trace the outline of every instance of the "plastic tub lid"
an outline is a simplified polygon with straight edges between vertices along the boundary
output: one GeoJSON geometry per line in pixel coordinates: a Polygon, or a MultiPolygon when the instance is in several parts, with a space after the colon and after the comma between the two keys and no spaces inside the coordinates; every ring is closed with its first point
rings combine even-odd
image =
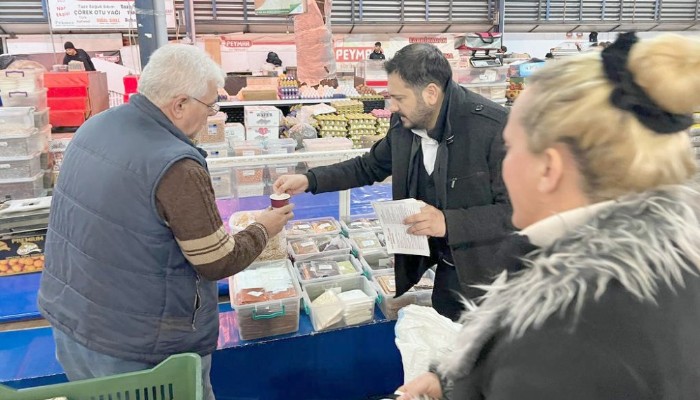
{"type": "Polygon", "coordinates": [[[44,173],[43,171],[32,177],[26,178],[6,179],[4,180],[0,179],[0,184],[21,183],[26,183],[33,182],[39,179],[43,179],[44,173]]]}

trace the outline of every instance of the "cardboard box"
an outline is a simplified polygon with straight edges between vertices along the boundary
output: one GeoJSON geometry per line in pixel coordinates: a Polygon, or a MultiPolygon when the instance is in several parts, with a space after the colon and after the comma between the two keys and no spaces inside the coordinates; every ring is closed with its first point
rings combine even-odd
{"type": "Polygon", "coordinates": [[[279,137],[279,126],[246,126],[246,140],[255,140],[278,139],[279,137]]]}
{"type": "Polygon", "coordinates": [[[261,90],[255,89],[245,88],[240,91],[243,101],[251,101],[274,100],[278,100],[277,89],[265,89],[261,90]]]}
{"type": "Polygon", "coordinates": [[[47,231],[43,230],[27,234],[7,237],[0,240],[0,277],[4,276],[15,275],[39,272],[43,270],[44,262],[45,235],[47,231]]]}
{"type": "MultiPolygon", "coordinates": [[[[246,127],[279,127],[282,116],[281,110],[272,106],[244,106],[244,119],[246,127]]],[[[249,141],[252,138],[248,137],[249,141]]]]}
{"type": "Polygon", "coordinates": [[[270,89],[278,86],[278,77],[258,76],[250,76],[246,78],[246,86],[252,89],[259,89],[256,87],[263,86],[267,88],[265,89],[270,89]]]}

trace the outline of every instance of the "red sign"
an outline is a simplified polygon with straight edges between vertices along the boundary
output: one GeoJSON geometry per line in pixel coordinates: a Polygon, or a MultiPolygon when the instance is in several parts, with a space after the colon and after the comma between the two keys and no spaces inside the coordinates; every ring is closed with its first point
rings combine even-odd
{"type": "Polygon", "coordinates": [[[248,48],[252,46],[252,42],[249,40],[228,40],[224,38],[221,38],[222,42],[225,47],[234,48],[248,48]]]}
{"type": "Polygon", "coordinates": [[[373,51],[373,47],[339,47],[335,49],[335,54],[336,62],[353,62],[362,61],[368,58],[372,51],[373,51]]]}

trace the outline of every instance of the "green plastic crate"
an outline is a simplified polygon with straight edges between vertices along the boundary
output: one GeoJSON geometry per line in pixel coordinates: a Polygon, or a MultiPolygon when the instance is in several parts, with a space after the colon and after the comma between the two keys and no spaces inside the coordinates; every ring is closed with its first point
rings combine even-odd
{"type": "Polygon", "coordinates": [[[201,360],[199,355],[190,353],[171,356],[153,369],[99,378],[39,387],[16,390],[0,385],[0,400],[43,400],[58,397],[65,397],[69,400],[197,400],[203,399],[201,360]]]}

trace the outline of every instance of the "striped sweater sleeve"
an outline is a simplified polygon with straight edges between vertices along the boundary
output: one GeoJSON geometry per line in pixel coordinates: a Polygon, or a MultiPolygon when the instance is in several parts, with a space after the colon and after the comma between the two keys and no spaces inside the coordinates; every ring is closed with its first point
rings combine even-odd
{"type": "Polygon", "coordinates": [[[219,280],[240,272],[253,262],[260,254],[266,245],[267,235],[262,226],[255,224],[234,235],[227,234],[216,206],[214,193],[209,174],[199,163],[191,159],[183,159],[173,164],[160,181],[156,191],[156,201],[158,212],[171,229],[176,240],[186,258],[203,278],[210,280],[219,280]]]}

